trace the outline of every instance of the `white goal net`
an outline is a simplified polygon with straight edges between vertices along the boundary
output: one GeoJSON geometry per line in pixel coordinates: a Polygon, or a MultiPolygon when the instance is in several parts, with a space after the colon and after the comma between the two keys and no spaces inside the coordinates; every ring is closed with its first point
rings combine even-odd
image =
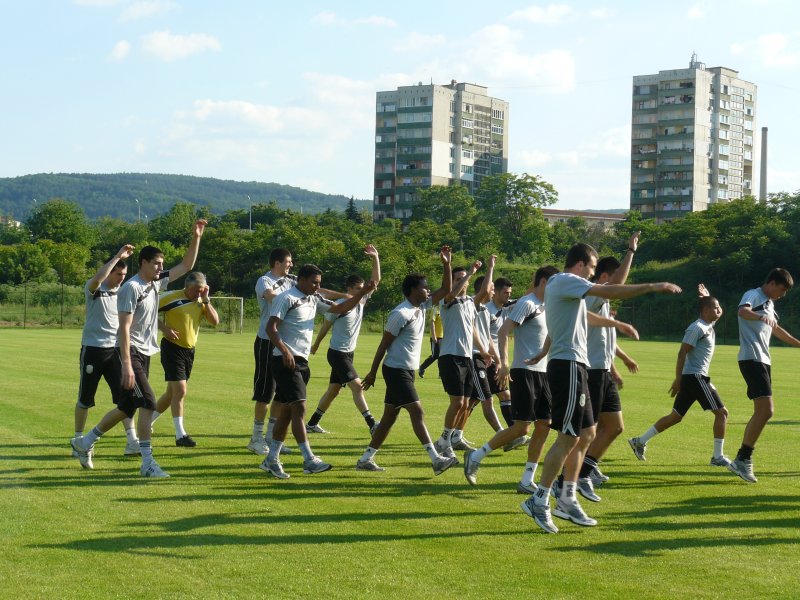
{"type": "Polygon", "coordinates": [[[244,299],[240,297],[215,296],[210,298],[211,302],[218,314],[220,321],[216,328],[206,328],[210,330],[227,333],[242,333],[244,313],[244,299]]]}

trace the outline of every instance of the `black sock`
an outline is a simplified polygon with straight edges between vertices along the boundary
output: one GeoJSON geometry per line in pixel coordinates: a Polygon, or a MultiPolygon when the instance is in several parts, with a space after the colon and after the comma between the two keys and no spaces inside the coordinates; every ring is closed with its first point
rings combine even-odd
{"type": "Polygon", "coordinates": [[[375,425],[376,421],[375,419],[371,414],[369,409],[361,413],[364,418],[368,427],[372,428],[375,425]]]}
{"type": "Polygon", "coordinates": [[[500,403],[501,412],[509,428],[512,426],[514,422],[512,414],[512,407],[510,402],[504,402],[506,401],[500,403]]]}
{"type": "Polygon", "coordinates": [[[746,445],[742,444],[737,454],[737,459],[744,460],[749,460],[751,459],[754,448],[746,445]]]}
{"type": "Polygon", "coordinates": [[[319,410],[321,409],[316,409],[312,416],[309,420],[307,424],[310,427],[316,426],[324,415],[324,411],[319,410]]]}
{"type": "Polygon", "coordinates": [[[579,473],[579,478],[584,478],[588,477],[591,472],[597,465],[597,461],[592,457],[587,455],[585,458],[579,473]]]}

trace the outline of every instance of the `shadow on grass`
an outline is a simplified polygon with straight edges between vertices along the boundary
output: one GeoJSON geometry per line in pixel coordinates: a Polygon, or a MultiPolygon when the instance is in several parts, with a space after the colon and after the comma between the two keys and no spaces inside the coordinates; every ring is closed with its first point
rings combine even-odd
{"type": "Polygon", "coordinates": [[[726,538],[717,536],[697,538],[678,538],[666,539],[662,538],[646,540],[624,540],[555,548],[556,552],[587,552],[604,555],[616,555],[628,557],[655,557],[665,555],[668,551],[683,550],[692,550],[700,548],[712,548],[717,549],[722,547],[739,546],[747,548],[775,546],[784,546],[788,547],[800,543],[800,537],[786,538],[777,539],[772,537],[753,537],[747,536],[726,538]]]}

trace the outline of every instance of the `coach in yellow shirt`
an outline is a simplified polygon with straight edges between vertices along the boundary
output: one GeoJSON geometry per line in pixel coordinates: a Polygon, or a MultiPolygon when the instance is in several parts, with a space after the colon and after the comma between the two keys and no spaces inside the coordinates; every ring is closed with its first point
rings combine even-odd
{"type": "Polygon", "coordinates": [[[164,335],[161,341],[161,362],[164,370],[167,387],[165,392],[158,400],[153,420],[170,406],[175,427],[176,447],[195,447],[196,443],[186,432],[183,424],[184,402],[187,392],[187,384],[193,365],[195,350],[201,319],[205,319],[210,325],[215,326],[219,323],[219,317],[209,299],[209,288],[204,274],[200,272],[192,272],[187,276],[184,289],[165,292],[159,299],[159,312],[162,316],[160,327],[164,335]]]}

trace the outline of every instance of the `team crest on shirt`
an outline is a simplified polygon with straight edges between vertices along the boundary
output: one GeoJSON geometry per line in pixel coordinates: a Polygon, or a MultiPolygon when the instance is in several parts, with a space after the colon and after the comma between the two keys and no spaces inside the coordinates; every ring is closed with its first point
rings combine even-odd
{"type": "Polygon", "coordinates": [[[484,379],[486,378],[486,372],[484,371],[479,371],[478,376],[479,374],[479,378],[484,379]]]}
{"type": "Polygon", "coordinates": [[[579,404],[582,408],[583,407],[585,406],[586,398],[585,394],[581,394],[579,398],[579,404]]]}

